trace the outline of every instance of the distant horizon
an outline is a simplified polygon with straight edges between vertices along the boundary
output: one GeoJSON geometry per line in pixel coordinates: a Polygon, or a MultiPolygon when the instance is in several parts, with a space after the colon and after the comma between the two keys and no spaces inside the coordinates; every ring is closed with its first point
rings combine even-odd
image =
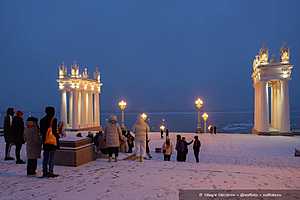
{"type": "Polygon", "coordinates": [[[0,1],[0,38],[2,42],[0,49],[0,62],[1,70],[0,89],[2,94],[0,100],[0,111],[12,105],[18,109],[43,112],[45,105],[53,105],[59,111],[60,102],[57,82],[58,66],[63,62],[69,66],[75,61],[82,66],[87,66],[90,74],[98,64],[103,84],[101,99],[101,109],[110,112],[117,111],[117,102],[123,98],[129,103],[128,111],[192,111],[195,98],[199,96],[204,100],[204,109],[208,111],[236,111],[253,109],[253,89],[251,77],[253,59],[264,43],[270,50],[269,57],[274,54],[278,60],[280,47],[286,42],[291,51],[291,62],[294,66],[292,78],[289,82],[291,110],[300,110],[299,70],[300,62],[300,14],[297,10],[300,6],[300,1],[283,1],[278,0],[268,1],[213,0],[208,2],[192,1],[187,2],[175,1],[155,1],[147,2],[135,0],[111,2],[107,1],[85,2],[55,0],[46,2],[41,2],[30,0],[22,2],[11,0],[0,1]]]}

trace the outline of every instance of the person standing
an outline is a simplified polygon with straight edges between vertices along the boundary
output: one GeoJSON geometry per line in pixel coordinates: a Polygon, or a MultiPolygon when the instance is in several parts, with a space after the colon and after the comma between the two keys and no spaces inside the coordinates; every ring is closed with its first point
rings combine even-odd
{"type": "Polygon", "coordinates": [[[166,137],[169,137],[169,129],[167,127],[166,132],[166,137]]]}
{"type": "Polygon", "coordinates": [[[148,136],[148,132],[147,131],[146,138],[146,153],[149,159],[152,159],[152,156],[150,150],[150,145],[149,147],[150,140],[148,136]]]}
{"type": "Polygon", "coordinates": [[[25,129],[24,133],[24,137],[26,144],[27,163],[27,174],[28,176],[32,175],[36,175],[37,163],[37,159],[41,157],[41,147],[42,143],[39,131],[38,124],[38,119],[33,117],[29,117],[27,120],[26,124],[27,126],[25,129]]]}
{"type": "Polygon", "coordinates": [[[160,129],[161,139],[163,139],[164,130],[161,128],[160,129]]]}
{"type": "Polygon", "coordinates": [[[182,140],[181,135],[177,135],[176,137],[177,139],[176,146],[177,156],[177,160],[178,162],[182,162],[184,157],[184,144],[182,140]]]}
{"type": "Polygon", "coordinates": [[[149,126],[141,116],[139,116],[136,122],[133,127],[133,131],[135,134],[135,154],[140,162],[144,162],[143,161],[145,154],[146,145],[147,135],[150,130],[149,126]]]}
{"type": "Polygon", "coordinates": [[[21,159],[20,155],[22,146],[25,142],[24,139],[24,125],[23,116],[23,112],[17,110],[16,115],[13,119],[12,124],[12,130],[13,136],[12,140],[16,147],[15,151],[16,157],[16,164],[24,164],[26,163],[22,160],[21,159]]]}
{"type": "Polygon", "coordinates": [[[163,151],[164,157],[164,161],[170,161],[172,153],[173,153],[173,145],[170,140],[170,138],[167,138],[163,145],[162,149],[163,151]]]}
{"type": "Polygon", "coordinates": [[[184,148],[182,161],[185,162],[188,154],[188,146],[193,143],[193,139],[191,142],[187,142],[185,139],[185,137],[182,137],[182,141],[184,145],[184,148]]]}
{"type": "Polygon", "coordinates": [[[55,117],[55,108],[50,106],[47,106],[45,110],[46,116],[43,117],[40,121],[40,132],[42,137],[43,149],[43,177],[47,177],[51,178],[59,176],[56,174],[54,174],[54,158],[56,149],[59,147],[59,135],[57,131],[57,120],[55,117]],[[56,138],[56,144],[50,144],[46,142],[46,136],[48,131],[52,131],[52,133],[56,138]]]}
{"type": "Polygon", "coordinates": [[[14,109],[12,108],[8,108],[6,114],[5,118],[4,119],[4,136],[6,145],[5,146],[5,156],[4,160],[14,160],[14,158],[10,156],[10,150],[13,143],[12,140],[13,133],[12,132],[12,123],[14,115],[14,109]]]}
{"type": "Polygon", "coordinates": [[[193,146],[194,153],[195,157],[197,163],[199,163],[199,155],[201,144],[200,139],[199,141],[198,136],[195,136],[194,138],[195,140],[193,146]]]}
{"type": "Polygon", "coordinates": [[[109,160],[107,161],[111,162],[112,158],[112,154],[116,155],[115,156],[115,162],[117,162],[117,159],[119,151],[120,144],[120,140],[122,140],[122,132],[120,127],[118,123],[117,122],[117,117],[114,115],[112,115],[108,121],[104,131],[104,139],[107,150],[109,155],[109,160]]]}
{"type": "Polygon", "coordinates": [[[128,152],[126,153],[132,153],[132,150],[134,146],[134,137],[131,135],[130,130],[127,130],[127,137],[126,135],[127,139],[128,147],[128,152]]]}

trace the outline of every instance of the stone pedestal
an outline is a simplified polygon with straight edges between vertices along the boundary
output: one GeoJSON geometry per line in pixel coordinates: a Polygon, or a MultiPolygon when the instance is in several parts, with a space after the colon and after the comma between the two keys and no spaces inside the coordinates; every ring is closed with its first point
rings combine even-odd
{"type": "Polygon", "coordinates": [[[90,162],[95,160],[95,155],[92,142],[90,138],[82,137],[68,136],[70,137],[62,138],[60,141],[60,149],[56,151],[55,156],[55,165],[70,166],[76,167],[83,164],[90,162]]]}

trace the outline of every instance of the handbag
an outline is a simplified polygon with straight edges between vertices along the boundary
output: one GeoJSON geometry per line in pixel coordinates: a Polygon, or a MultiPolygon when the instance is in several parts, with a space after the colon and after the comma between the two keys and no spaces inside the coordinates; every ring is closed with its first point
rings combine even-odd
{"type": "Polygon", "coordinates": [[[54,134],[53,133],[52,127],[53,119],[52,117],[49,128],[47,130],[45,140],[45,144],[47,144],[57,146],[57,140],[54,134]]]}

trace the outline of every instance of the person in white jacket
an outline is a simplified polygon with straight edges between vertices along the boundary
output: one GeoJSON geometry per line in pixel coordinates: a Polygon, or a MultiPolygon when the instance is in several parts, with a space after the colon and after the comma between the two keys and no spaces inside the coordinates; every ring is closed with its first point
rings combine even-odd
{"type": "Polygon", "coordinates": [[[138,118],[136,122],[133,127],[133,131],[135,135],[135,154],[140,162],[143,162],[143,159],[145,155],[146,145],[146,139],[147,135],[150,130],[149,126],[141,116],[138,116],[138,118]]]}

